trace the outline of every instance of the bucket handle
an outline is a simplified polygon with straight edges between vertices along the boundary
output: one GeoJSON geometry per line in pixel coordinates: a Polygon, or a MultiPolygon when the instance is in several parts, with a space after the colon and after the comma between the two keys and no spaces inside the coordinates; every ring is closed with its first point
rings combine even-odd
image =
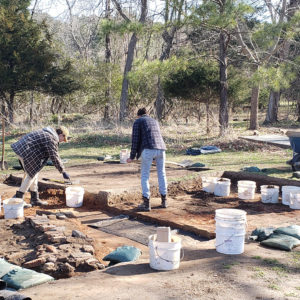
{"type": "MultiPolygon", "coordinates": [[[[226,239],[221,243],[220,244],[215,246],[217,248],[221,246],[232,238],[236,233],[235,231],[230,237],[226,239]]],[[[247,224],[248,226],[247,222],[245,224],[247,229],[247,224]]]]}
{"type": "Polygon", "coordinates": [[[226,239],[221,243],[220,244],[215,246],[217,248],[221,246],[232,238],[235,234],[234,232],[230,237],[226,239]]]}
{"type": "Polygon", "coordinates": [[[154,249],[155,251],[155,255],[159,257],[161,259],[165,261],[170,263],[175,264],[181,261],[184,257],[184,251],[182,247],[181,249],[181,256],[179,260],[180,261],[173,261],[167,260],[160,256],[158,253],[157,248],[158,248],[157,245],[154,249]]]}

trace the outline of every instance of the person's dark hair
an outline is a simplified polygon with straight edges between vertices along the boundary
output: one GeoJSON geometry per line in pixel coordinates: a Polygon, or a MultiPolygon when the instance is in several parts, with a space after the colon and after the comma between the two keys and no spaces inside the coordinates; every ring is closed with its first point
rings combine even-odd
{"type": "Polygon", "coordinates": [[[147,114],[146,108],[142,108],[138,110],[137,115],[137,116],[141,116],[147,114]]]}
{"type": "Polygon", "coordinates": [[[56,132],[58,135],[63,134],[62,130],[58,128],[57,130],[56,128],[56,132]]]}

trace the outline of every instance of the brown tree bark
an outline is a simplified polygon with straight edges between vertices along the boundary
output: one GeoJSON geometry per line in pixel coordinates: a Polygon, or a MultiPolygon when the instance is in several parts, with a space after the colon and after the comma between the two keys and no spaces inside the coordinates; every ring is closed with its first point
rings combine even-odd
{"type": "Polygon", "coordinates": [[[220,78],[220,100],[219,119],[220,133],[219,131],[220,136],[224,135],[226,131],[228,128],[228,99],[227,95],[228,91],[227,72],[227,66],[228,68],[227,59],[227,45],[225,32],[221,31],[220,35],[219,46],[220,51],[219,56],[220,78]]]}
{"type": "MultiPolygon", "coordinates": [[[[119,119],[122,124],[125,120],[127,116],[128,112],[128,90],[129,82],[127,76],[127,75],[130,71],[131,70],[133,61],[134,53],[137,41],[137,34],[134,32],[131,37],[128,47],[127,56],[124,70],[123,77],[122,87],[120,99],[120,110],[119,119]]],[[[141,0],[141,12],[139,20],[139,22],[143,24],[145,23],[148,9],[147,6],[147,0],[141,0]]],[[[121,7],[121,6],[117,0],[113,0],[114,4],[115,4],[116,8],[125,21],[130,22],[131,22],[129,18],[125,15],[121,7]]]]}
{"type": "Polygon", "coordinates": [[[280,97],[280,93],[278,90],[278,92],[271,90],[273,91],[270,91],[268,106],[268,107],[264,124],[273,123],[277,122],[278,120],[278,109],[280,97]]]}
{"type": "MultiPolygon", "coordinates": [[[[108,78],[107,77],[108,82],[108,86],[105,92],[105,97],[107,101],[105,105],[104,112],[103,120],[107,122],[111,121],[110,120],[110,116],[111,96],[111,71],[109,71],[108,78]]],[[[106,33],[105,38],[105,63],[110,65],[111,61],[111,52],[110,37],[110,33],[106,33]]],[[[110,18],[110,0],[106,0],[105,17],[108,21],[110,18]]]]}
{"type": "Polygon", "coordinates": [[[250,121],[250,125],[249,129],[252,130],[257,130],[258,128],[258,103],[260,87],[258,86],[256,86],[252,88],[251,100],[251,104],[250,121]]]}

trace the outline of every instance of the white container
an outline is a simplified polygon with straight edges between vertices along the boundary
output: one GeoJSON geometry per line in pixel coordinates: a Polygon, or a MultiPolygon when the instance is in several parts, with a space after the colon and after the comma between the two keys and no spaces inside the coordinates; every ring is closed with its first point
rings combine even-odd
{"type": "Polygon", "coordinates": [[[217,182],[220,179],[217,177],[204,177],[200,178],[202,179],[202,187],[203,191],[210,193],[214,193],[215,186],[217,182]]]}
{"type": "Polygon", "coordinates": [[[282,204],[285,205],[289,205],[290,199],[290,192],[293,191],[297,190],[300,191],[300,187],[296,186],[282,186],[282,204]]]}
{"type": "Polygon", "coordinates": [[[261,197],[262,203],[278,203],[279,187],[280,186],[272,185],[263,185],[259,188],[261,188],[261,197]]]}
{"type": "Polygon", "coordinates": [[[5,219],[11,219],[20,218],[24,217],[24,203],[23,199],[19,198],[11,198],[9,199],[3,200],[3,204],[4,214],[5,219]]]}
{"type": "Polygon", "coordinates": [[[254,199],[255,192],[256,186],[256,182],[252,181],[242,180],[243,181],[238,181],[238,198],[241,199],[254,199]]]}
{"type": "Polygon", "coordinates": [[[300,209],[300,191],[298,190],[294,190],[290,192],[290,194],[289,205],[291,209],[300,209]]]}
{"type": "Polygon", "coordinates": [[[214,192],[215,195],[217,196],[221,196],[225,197],[230,195],[230,187],[231,183],[230,179],[224,178],[220,178],[215,185],[214,192]]]}
{"type": "Polygon", "coordinates": [[[73,186],[69,186],[71,187],[67,187],[65,191],[66,197],[66,205],[69,207],[81,207],[83,203],[84,189],[83,187],[73,186]]]}
{"type": "Polygon", "coordinates": [[[157,270],[169,270],[178,269],[180,264],[181,240],[179,236],[173,235],[171,238],[171,242],[159,242],[156,240],[158,235],[154,234],[149,236],[148,244],[149,248],[150,262],[150,268],[157,270]]]}
{"type": "Polygon", "coordinates": [[[128,157],[129,159],[129,153],[128,149],[121,149],[120,154],[120,163],[122,164],[126,164],[127,162],[128,157]]]}
{"type": "Polygon", "coordinates": [[[217,209],[215,214],[216,228],[216,241],[215,243],[217,252],[225,254],[240,254],[244,252],[244,246],[246,227],[246,212],[242,210],[236,209],[228,209],[217,209]]]}

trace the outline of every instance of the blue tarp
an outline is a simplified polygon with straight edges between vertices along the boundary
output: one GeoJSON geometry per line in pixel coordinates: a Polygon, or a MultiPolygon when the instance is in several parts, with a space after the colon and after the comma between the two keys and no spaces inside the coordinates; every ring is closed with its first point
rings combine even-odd
{"type": "Polygon", "coordinates": [[[200,148],[195,148],[195,147],[187,149],[186,151],[186,155],[192,155],[209,154],[217,153],[221,152],[221,149],[215,146],[203,146],[200,148]]]}

